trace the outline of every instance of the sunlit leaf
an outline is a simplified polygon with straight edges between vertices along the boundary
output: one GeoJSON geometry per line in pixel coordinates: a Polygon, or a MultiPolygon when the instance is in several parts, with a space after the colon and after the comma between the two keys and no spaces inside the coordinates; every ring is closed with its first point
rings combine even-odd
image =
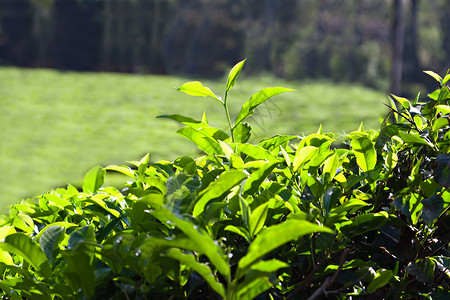
{"type": "Polygon", "coordinates": [[[228,76],[227,81],[226,91],[228,92],[234,85],[238,76],[242,69],[246,60],[246,58],[235,65],[230,71],[228,76]]]}
{"type": "Polygon", "coordinates": [[[167,257],[173,258],[190,268],[204,278],[211,288],[218,293],[221,297],[225,298],[225,290],[222,284],[217,280],[208,266],[197,261],[193,255],[183,254],[180,250],[175,248],[171,248],[164,253],[167,257]]]}
{"type": "Polygon", "coordinates": [[[298,171],[299,168],[303,166],[306,162],[312,159],[317,153],[319,149],[320,148],[318,148],[314,146],[305,146],[305,147],[297,149],[294,159],[293,166],[294,171],[298,171]]]}
{"type": "Polygon", "coordinates": [[[363,172],[366,172],[374,169],[377,161],[376,151],[375,150],[374,145],[370,138],[366,136],[360,136],[352,139],[351,142],[351,148],[353,152],[356,157],[357,163],[363,172]]]}
{"type": "Polygon", "coordinates": [[[209,155],[213,155],[216,154],[220,155],[223,154],[222,148],[220,146],[218,142],[202,133],[201,132],[190,127],[183,127],[176,132],[192,141],[203,151],[209,155]]]}
{"type": "Polygon", "coordinates": [[[367,288],[368,293],[371,293],[384,286],[392,279],[394,275],[392,271],[384,269],[381,269],[376,271],[376,273],[375,277],[370,283],[367,288]]]}
{"type": "Polygon", "coordinates": [[[97,192],[99,188],[103,185],[104,181],[105,170],[101,167],[100,166],[96,166],[92,168],[86,173],[86,174],[84,178],[83,185],[83,191],[86,193],[93,193],[97,192]]]}
{"type": "Polygon", "coordinates": [[[35,268],[35,270],[44,276],[49,278],[51,275],[51,269],[46,256],[42,250],[37,243],[33,241],[30,237],[22,233],[14,233],[5,237],[0,245],[0,249],[20,256],[31,265],[35,268]]]}
{"type": "Polygon", "coordinates": [[[253,211],[250,216],[249,221],[249,227],[251,236],[255,236],[263,227],[267,217],[269,201],[265,203],[260,205],[255,209],[253,211]]]}
{"type": "Polygon", "coordinates": [[[211,200],[222,196],[227,193],[229,193],[232,188],[244,180],[248,176],[241,171],[237,170],[231,170],[233,171],[226,172],[220,175],[218,179],[199,194],[198,199],[194,207],[193,212],[193,216],[196,217],[202,213],[207,203],[211,200]]]}
{"type": "Polygon", "coordinates": [[[311,223],[307,221],[291,219],[283,223],[271,226],[261,232],[249,246],[247,254],[243,257],[241,259],[238,264],[238,273],[237,278],[241,277],[250,266],[268,253],[282,245],[290,241],[295,240],[302,236],[317,232],[323,232],[334,233],[331,229],[311,223]]]}
{"type": "Polygon", "coordinates": [[[293,91],[295,90],[285,88],[277,87],[271,88],[266,88],[254,94],[251,99],[244,103],[236,119],[234,127],[235,127],[240,123],[246,118],[252,115],[254,111],[259,105],[272,97],[285,92],[293,91]]]}
{"type": "Polygon", "coordinates": [[[423,71],[423,72],[432,77],[438,82],[440,83],[442,82],[442,78],[436,73],[432,71],[426,70],[428,71],[423,71]]]}
{"type": "Polygon", "coordinates": [[[201,82],[197,81],[191,81],[193,82],[188,82],[177,88],[174,88],[178,91],[180,91],[192,96],[211,97],[217,100],[223,104],[223,100],[219,97],[214,94],[208,87],[203,86],[201,82]]]}

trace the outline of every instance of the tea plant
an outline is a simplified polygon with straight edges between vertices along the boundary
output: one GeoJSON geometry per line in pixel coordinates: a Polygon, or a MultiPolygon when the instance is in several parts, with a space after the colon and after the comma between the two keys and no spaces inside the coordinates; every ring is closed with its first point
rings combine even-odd
{"type": "Polygon", "coordinates": [[[263,89],[247,100],[233,121],[228,108],[228,95],[244,65],[244,60],[230,70],[223,99],[199,82],[188,82],[176,89],[189,95],[213,98],[224,107],[229,132],[210,126],[206,113],[200,121],[181,115],[160,116],[186,125],[177,132],[192,141],[205,153],[198,158],[183,156],[173,161],[150,162],[149,155],[125,165],[97,166],[88,171],[81,189],[70,185],[12,206],[9,215],[4,217],[0,231],[0,287],[6,299],[313,299],[321,297],[345,299],[355,296],[362,298],[416,298],[444,299],[448,296],[450,279],[449,224],[450,190],[450,106],[449,75],[443,77],[428,71],[438,82],[439,88],[422,103],[418,96],[413,102],[391,94],[390,114],[383,123],[380,131],[365,131],[362,127],[341,137],[321,131],[307,136],[278,135],[254,144],[248,142],[252,132],[248,119],[261,104],[274,96],[293,90],[277,87],[263,89]],[[130,178],[124,190],[103,186],[108,172],[118,172],[130,178]],[[337,138],[346,142],[339,149],[333,144],[337,138]]]}

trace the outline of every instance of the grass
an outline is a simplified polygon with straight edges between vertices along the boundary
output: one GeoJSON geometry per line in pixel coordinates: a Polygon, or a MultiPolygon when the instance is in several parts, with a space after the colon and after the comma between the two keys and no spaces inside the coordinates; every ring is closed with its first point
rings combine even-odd
{"type": "MultiPolygon", "coordinates": [[[[0,120],[0,180],[1,184],[0,201],[0,210],[22,198],[30,197],[67,184],[81,185],[84,173],[94,165],[122,164],[128,160],[137,160],[147,153],[151,154],[151,160],[172,160],[183,154],[194,155],[199,151],[189,142],[174,133],[181,126],[168,120],[156,119],[157,115],[177,113],[199,119],[205,110],[212,125],[225,129],[227,125],[221,106],[217,101],[207,98],[194,98],[175,91],[173,87],[197,78],[183,78],[171,76],[131,75],[96,73],[79,73],[11,68],[0,68],[0,100],[2,116],[0,120]]],[[[384,93],[353,84],[334,84],[330,82],[288,82],[270,77],[245,77],[245,68],[229,96],[232,114],[237,114],[242,104],[254,93],[263,87],[280,86],[296,89],[296,93],[288,93],[278,96],[260,108],[251,119],[255,141],[277,134],[306,134],[316,131],[321,123],[326,132],[341,132],[355,130],[363,120],[365,129],[379,129],[379,117],[386,112],[383,102],[388,98],[384,93]]],[[[223,81],[203,81],[219,95],[223,93],[224,85],[223,81]]]]}

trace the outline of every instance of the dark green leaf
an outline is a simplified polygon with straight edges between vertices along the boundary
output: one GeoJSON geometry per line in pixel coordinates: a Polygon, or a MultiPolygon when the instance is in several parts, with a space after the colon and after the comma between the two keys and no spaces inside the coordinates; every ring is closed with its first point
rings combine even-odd
{"type": "Polygon", "coordinates": [[[198,251],[208,257],[210,261],[225,278],[230,278],[230,269],[228,264],[224,258],[222,252],[221,248],[215,244],[211,237],[199,231],[189,222],[175,216],[167,209],[162,208],[158,210],[151,213],[163,223],[169,221],[173,223],[184,233],[189,237],[192,242],[196,244],[198,251]]]}
{"type": "Polygon", "coordinates": [[[429,198],[425,199],[424,198],[421,202],[423,205],[422,213],[422,217],[428,224],[432,224],[441,214],[444,210],[444,202],[443,198],[439,195],[436,194],[429,198]]]}
{"type": "Polygon", "coordinates": [[[60,239],[59,237],[64,230],[64,228],[60,226],[50,226],[44,231],[39,240],[39,241],[41,248],[44,252],[51,266],[52,263],[53,255],[53,253],[55,247],[60,239]]]}
{"type": "Polygon", "coordinates": [[[68,269],[64,273],[71,284],[76,290],[80,289],[86,298],[91,299],[94,295],[96,283],[94,272],[94,268],[90,264],[90,257],[86,253],[78,251],[64,251],[62,255],[67,265],[68,269]]]}
{"type": "Polygon", "coordinates": [[[225,298],[225,290],[223,286],[217,279],[213,274],[212,270],[206,265],[198,262],[193,255],[183,254],[180,250],[175,248],[171,248],[165,252],[165,256],[173,258],[190,268],[204,278],[211,288],[218,293],[221,297],[225,298]]]}
{"type": "Polygon", "coordinates": [[[419,259],[414,262],[408,263],[410,264],[406,267],[406,271],[410,274],[415,276],[417,280],[421,282],[428,283],[432,281],[434,274],[434,269],[435,265],[434,261],[430,258],[427,258],[423,259],[419,259]]]}
{"type": "Polygon", "coordinates": [[[446,187],[450,187],[450,154],[440,154],[442,155],[438,155],[436,159],[437,167],[435,174],[436,181],[442,186],[446,187]]]}

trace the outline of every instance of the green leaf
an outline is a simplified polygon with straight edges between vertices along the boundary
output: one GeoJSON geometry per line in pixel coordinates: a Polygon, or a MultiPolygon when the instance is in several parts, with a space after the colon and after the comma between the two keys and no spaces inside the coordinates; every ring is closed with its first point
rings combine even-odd
{"type": "Polygon", "coordinates": [[[335,175],[337,170],[340,165],[340,161],[339,157],[336,152],[334,154],[327,158],[324,163],[323,168],[323,175],[324,181],[326,184],[331,182],[335,175]]]}
{"type": "Polygon", "coordinates": [[[264,139],[257,145],[259,146],[270,151],[277,149],[280,145],[284,145],[288,143],[291,139],[299,138],[296,136],[281,135],[277,135],[270,138],[264,139]]]}
{"type": "Polygon", "coordinates": [[[187,138],[192,141],[203,151],[208,155],[212,155],[216,154],[219,155],[223,155],[223,151],[218,142],[202,133],[201,132],[190,127],[185,127],[178,130],[177,133],[187,138]]]}
{"type": "Polygon", "coordinates": [[[99,188],[103,185],[104,181],[105,170],[101,167],[100,166],[96,166],[92,168],[86,173],[86,174],[84,178],[83,185],[83,192],[88,193],[93,193],[97,192],[99,188]]]}
{"type": "Polygon", "coordinates": [[[333,214],[337,214],[338,215],[349,211],[353,209],[357,209],[365,206],[369,206],[370,205],[366,202],[358,199],[352,198],[351,198],[336,208],[331,210],[332,215],[333,214]]]}
{"type": "Polygon", "coordinates": [[[237,185],[245,179],[247,175],[241,171],[237,170],[233,170],[221,174],[218,179],[199,194],[198,199],[194,207],[193,212],[193,216],[196,217],[202,213],[206,205],[209,201],[223,196],[224,194],[229,193],[232,188],[237,185]]]}
{"type": "Polygon", "coordinates": [[[211,288],[219,294],[223,298],[225,298],[225,290],[223,286],[217,279],[213,274],[212,270],[206,265],[198,262],[193,255],[183,254],[180,249],[172,248],[164,252],[165,256],[170,257],[177,260],[183,264],[190,268],[204,278],[211,288]]]}
{"type": "Polygon", "coordinates": [[[401,139],[402,139],[404,143],[413,144],[425,145],[430,147],[433,148],[433,144],[431,143],[426,139],[417,134],[411,133],[407,133],[399,132],[398,134],[401,139]]]}
{"type": "Polygon", "coordinates": [[[403,108],[407,109],[409,112],[409,110],[411,106],[411,104],[408,99],[401,97],[396,96],[392,94],[390,94],[391,97],[396,100],[401,104],[403,108]]]}
{"type": "Polygon", "coordinates": [[[14,233],[5,237],[0,245],[0,249],[1,249],[20,256],[32,266],[38,272],[45,277],[50,278],[51,276],[51,269],[46,256],[42,250],[37,243],[33,241],[30,237],[24,234],[20,233],[14,233]]]}
{"type": "Polygon", "coordinates": [[[227,92],[233,87],[237,78],[243,67],[246,60],[247,59],[245,59],[241,61],[234,66],[229,73],[227,80],[227,84],[226,91],[227,92]]]}
{"type": "Polygon", "coordinates": [[[174,88],[178,91],[180,91],[192,96],[211,97],[217,100],[223,104],[223,100],[219,97],[214,94],[208,87],[203,86],[201,82],[197,81],[191,81],[193,82],[188,82],[177,88],[174,88]]]}
{"type": "Polygon", "coordinates": [[[163,118],[170,119],[176,121],[185,125],[193,128],[196,129],[204,127],[209,127],[209,125],[207,123],[200,121],[192,119],[192,118],[177,114],[174,114],[170,115],[165,115],[157,116],[157,118],[163,118]]]}
{"type": "Polygon", "coordinates": [[[450,79],[450,74],[447,74],[442,80],[442,84],[443,86],[447,84],[447,83],[450,79]]]}
{"type": "Polygon", "coordinates": [[[401,131],[406,131],[412,128],[405,124],[393,124],[382,128],[380,131],[375,144],[375,149],[379,151],[381,151],[381,150],[384,146],[393,136],[397,135],[401,131]]]}
{"type": "Polygon", "coordinates": [[[250,245],[246,255],[242,257],[238,264],[237,278],[241,278],[245,273],[247,269],[251,267],[252,264],[273,250],[286,243],[293,240],[297,240],[299,237],[316,232],[323,232],[334,233],[331,229],[302,220],[291,219],[283,223],[271,226],[259,234],[250,245]]]}
{"type": "Polygon", "coordinates": [[[450,154],[441,154],[436,157],[436,159],[437,167],[435,173],[435,178],[438,183],[442,186],[446,187],[450,187],[450,154]]]}
{"type": "Polygon", "coordinates": [[[261,261],[260,261],[251,266],[251,270],[259,271],[260,272],[271,273],[275,272],[280,269],[289,267],[289,264],[286,263],[276,259],[271,259],[273,260],[261,261]]]}
{"type": "Polygon", "coordinates": [[[271,162],[267,163],[257,170],[251,173],[251,174],[248,179],[245,183],[243,187],[243,191],[242,193],[244,197],[250,196],[251,195],[257,192],[258,189],[262,183],[270,174],[276,166],[278,163],[276,160],[275,162],[271,162]]]}
{"type": "Polygon", "coordinates": [[[53,254],[55,247],[60,239],[60,235],[64,230],[64,228],[60,226],[50,226],[44,231],[39,240],[39,243],[41,248],[44,252],[48,260],[50,265],[52,264],[53,254]]]}
{"type": "Polygon", "coordinates": [[[434,78],[437,82],[441,83],[442,82],[442,78],[436,73],[432,71],[422,71],[425,73],[434,78]]]}
{"type": "Polygon", "coordinates": [[[433,280],[435,263],[430,257],[423,259],[418,259],[414,262],[410,262],[408,266],[406,267],[406,271],[410,274],[416,277],[417,280],[424,283],[429,283],[433,280]]]}
{"type": "Polygon", "coordinates": [[[235,127],[240,123],[246,118],[252,115],[254,110],[261,104],[272,97],[285,92],[293,91],[295,90],[285,88],[277,87],[271,88],[266,88],[254,94],[251,99],[244,103],[236,119],[234,127],[235,127]]]}
{"type": "Polygon", "coordinates": [[[232,299],[247,300],[252,300],[265,291],[273,287],[273,285],[266,276],[262,276],[254,278],[250,280],[245,280],[236,287],[237,293],[236,298],[232,299]]]}
{"type": "Polygon", "coordinates": [[[229,225],[224,228],[224,230],[225,230],[235,233],[243,237],[249,242],[251,241],[251,237],[249,232],[244,228],[239,226],[239,227],[233,225],[229,225]]]}
{"type": "Polygon", "coordinates": [[[251,214],[249,221],[249,227],[251,236],[254,237],[263,227],[265,223],[267,217],[269,201],[258,206],[251,214]]]}
{"type": "Polygon", "coordinates": [[[443,198],[439,195],[436,194],[431,197],[426,199],[423,199],[421,202],[423,206],[422,211],[422,217],[428,224],[432,224],[444,211],[444,202],[443,198]]]}
{"type": "Polygon", "coordinates": [[[375,277],[370,283],[367,288],[368,293],[371,293],[382,287],[388,283],[393,277],[394,275],[392,271],[384,269],[381,269],[376,271],[376,273],[375,277]]]}
{"type": "Polygon", "coordinates": [[[236,146],[238,151],[244,153],[249,156],[256,160],[261,160],[274,161],[278,160],[277,156],[275,155],[271,152],[259,146],[254,145],[250,144],[244,144],[236,143],[238,144],[234,144],[230,145],[234,148],[236,146]]]}
{"type": "Polygon", "coordinates": [[[223,256],[221,248],[215,244],[211,237],[203,233],[198,231],[191,223],[187,221],[177,217],[173,214],[167,209],[163,208],[156,211],[150,213],[158,219],[163,223],[169,221],[173,223],[185,234],[189,237],[192,242],[196,244],[197,251],[207,256],[210,261],[225,278],[230,279],[230,268],[223,256]]]}
{"type": "Polygon", "coordinates": [[[65,251],[61,253],[66,263],[68,268],[64,272],[64,274],[71,284],[75,290],[81,289],[82,293],[86,298],[91,299],[94,295],[96,283],[94,272],[94,268],[90,264],[90,257],[85,252],[75,251],[65,251]]]}
{"type": "Polygon", "coordinates": [[[252,128],[248,123],[244,122],[243,122],[234,127],[233,130],[234,141],[238,143],[245,143],[249,140],[251,136],[251,132],[252,128]]]}
{"type": "Polygon", "coordinates": [[[431,257],[440,271],[444,273],[449,277],[450,277],[450,257],[442,256],[433,256],[435,257],[431,257]]]}
{"type": "Polygon", "coordinates": [[[297,150],[294,158],[293,167],[294,171],[299,171],[299,168],[303,166],[306,162],[312,159],[317,153],[319,149],[320,148],[318,148],[314,146],[306,146],[301,148],[297,148],[297,150]]]}
{"type": "Polygon", "coordinates": [[[366,172],[374,169],[377,161],[376,151],[373,143],[369,137],[365,136],[360,136],[352,138],[351,145],[353,153],[356,157],[357,163],[363,172],[366,172]]]}
{"type": "Polygon", "coordinates": [[[130,167],[122,165],[110,165],[106,167],[105,166],[104,170],[111,171],[115,171],[123,174],[134,179],[135,179],[135,175],[133,171],[130,167]]]}

